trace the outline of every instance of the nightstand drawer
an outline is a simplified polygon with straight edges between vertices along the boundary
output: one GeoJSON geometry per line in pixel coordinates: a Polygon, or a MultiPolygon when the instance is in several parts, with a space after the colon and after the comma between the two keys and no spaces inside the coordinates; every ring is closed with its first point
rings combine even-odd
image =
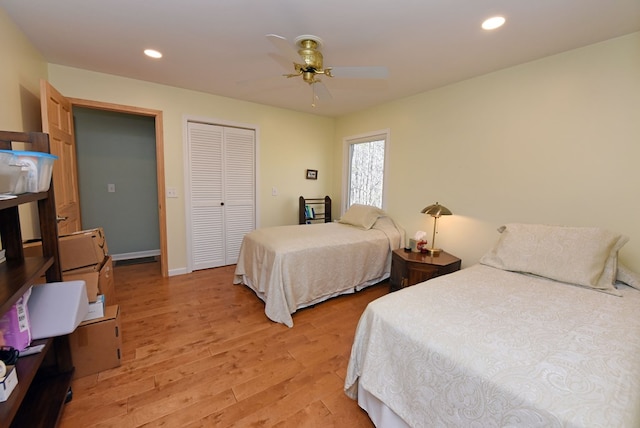
{"type": "Polygon", "coordinates": [[[430,279],[438,275],[439,269],[433,265],[429,265],[411,264],[408,269],[408,285],[413,285],[430,279]]]}
{"type": "Polygon", "coordinates": [[[403,249],[393,250],[390,280],[390,291],[394,291],[409,286],[426,281],[432,278],[456,271],[461,268],[461,260],[458,258],[446,252],[442,252],[438,255],[434,256],[424,253],[407,252],[403,249]]]}

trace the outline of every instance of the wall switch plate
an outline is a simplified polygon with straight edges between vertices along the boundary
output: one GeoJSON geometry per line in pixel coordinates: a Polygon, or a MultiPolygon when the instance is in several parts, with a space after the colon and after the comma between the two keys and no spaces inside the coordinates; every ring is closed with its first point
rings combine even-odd
{"type": "Polygon", "coordinates": [[[167,187],[166,192],[167,197],[170,198],[176,198],[178,197],[177,193],[177,189],[173,187],[167,187]]]}
{"type": "Polygon", "coordinates": [[[108,192],[110,193],[114,193],[116,191],[115,188],[115,184],[108,184],[107,187],[108,192]]]}
{"type": "Polygon", "coordinates": [[[277,196],[278,192],[277,188],[276,187],[272,187],[272,196],[277,196]]]}

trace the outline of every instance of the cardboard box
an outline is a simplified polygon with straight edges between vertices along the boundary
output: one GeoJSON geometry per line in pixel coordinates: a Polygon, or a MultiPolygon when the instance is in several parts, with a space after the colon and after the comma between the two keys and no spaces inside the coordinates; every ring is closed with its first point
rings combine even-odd
{"type": "Polygon", "coordinates": [[[6,367],[6,373],[4,377],[0,378],[0,402],[3,402],[7,400],[17,385],[18,384],[17,371],[13,365],[11,365],[6,367]]]}
{"type": "Polygon", "coordinates": [[[96,302],[89,303],[88,310],[87,314],[82,321],[87,321],[95,319],[104,317],[104,312],[105,306],[104,295],[98,295],[96,302]]]}
{"type": "Polygon", "coordinates": [[[74,379],[94,374],[112,368],[120,366],[122,341],[120,333],[120,317],[118,304],[105,307],[105,317],[83,322],[69,337],[73,363],[75,367],[74,379]]]}
{"type": "Polygon", "coordinates": [[[99,293],[104,296],[105,305],[108,306],[117,304],[117,300],[115,292],[115,285],[113,273],[113,265],[112,256],[107,256],[102,263],[69,271],[63,272],[63,280],[84,280],[87,285],[87,294],[90,302],[95,302],[99,293]]]}
{"type": "Polygon", "coordinates": [[[63,281],[84,281],[86,288],[88,302],[95,302],[99,293],[99,272],[75,273],[72,271],[68,272],[63,272],[63,281]]]}
{"type": "MultiPolygon", "coordinates": [[[[59,246],[61,267],[63,271],[71,270],[97,264],[102,264],[104,260],[108,255],[108,249],[104,232],[102,228],[98,228],[77,232],[67,235],[61,235],[59,238],[59,246]]],[[[42,256],[42,245],[41,241],[29,241],[24,244],[24,252],[25,256],[42,256]]]]}
{"type": "Polygon", "coordinates": [[[100,291],[105,297],[105,305],[109,306],[117,304],[117,300],[115,286],[115,282],[113,266],[113,261],[110,255],[105,261],[103,266],[100,271],[99,286],[100,291]]]}
{"type": "Polygon", "coordinates": [[[72,333],[88,313],[88,302],[84,281],[67,281],[42,284],[32,287],[32,292],[28,304],[31,326],[31,333],[32,339],[40,339],[65,335],[72,333]]]}

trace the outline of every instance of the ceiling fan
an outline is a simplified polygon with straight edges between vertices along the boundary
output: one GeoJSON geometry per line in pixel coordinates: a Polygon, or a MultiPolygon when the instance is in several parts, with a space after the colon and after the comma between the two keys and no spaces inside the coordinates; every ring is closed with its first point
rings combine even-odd
{"type": "Polygon", "coordinates": [[[329,77],[385,79],[388,75],[387,67],[379,66],[324,67],[321,49],[324,43],[319,37],[312,35],[302,35],[293,40],[297,49],[284,37],[268,33],[267,38],[285,58],[292,62],[294,67],[294,72],[283,74],[287,79],[302,76],[302,80],[312,87],[312,106],[315,106],[315,99],[330,99],[331,95],[318,76],[323,75],[329,77]]]}

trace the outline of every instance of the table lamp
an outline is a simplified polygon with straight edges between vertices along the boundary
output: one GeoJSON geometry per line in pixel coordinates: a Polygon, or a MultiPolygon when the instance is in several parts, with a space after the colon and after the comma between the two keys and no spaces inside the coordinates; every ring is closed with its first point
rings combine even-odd
{"type": "Polygon", "coordinates": [[[435,247],[435,239],[437,223],[438,218],[443,215],[452,215],[452,212],[447,208],[443,206],[436,202],[437,203],[428,206],[423,209],[420,213],[431,215],[434,219],[433,234],[432,236],[431,247],[426,250],[431,256],[437,255],[443,250],[435,247]]]}

